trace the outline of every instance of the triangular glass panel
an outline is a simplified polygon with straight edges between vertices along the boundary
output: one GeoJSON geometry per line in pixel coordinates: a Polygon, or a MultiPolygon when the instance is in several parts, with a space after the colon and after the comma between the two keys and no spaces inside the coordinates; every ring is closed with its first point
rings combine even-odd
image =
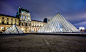
{"type": "Polygon", "coordinates": [[[47,23],[42,27],[37,31],[39,32],[43,32],[41,33],[48,32],[52,33],[55,32],[79,32],[79,30],[69,22],[59,13],[57,13],[53,18],[52,17],[50,21],[47,22],[49,23],[47,23]]]}
{"type": "Polygon", "coordinates": [[[22,30],[15,25],[12,25],[12,26],[6,29],[7,30],[2,33],[3,34],[19,34],[24,33],[22,30]]]}

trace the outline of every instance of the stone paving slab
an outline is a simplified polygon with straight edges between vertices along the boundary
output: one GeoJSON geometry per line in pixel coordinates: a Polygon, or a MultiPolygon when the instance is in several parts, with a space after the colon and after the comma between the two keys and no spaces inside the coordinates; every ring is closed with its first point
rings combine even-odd
{"type": "Polygon", "coordinates": [[[12,36],[0,38],[0,52],[86,52],[86,37],[71,36],[66,36],[52,35],[36,35],[32,34],[34,35],[30,34],[32,35],[18,36],[12,37],[12,36]]]}

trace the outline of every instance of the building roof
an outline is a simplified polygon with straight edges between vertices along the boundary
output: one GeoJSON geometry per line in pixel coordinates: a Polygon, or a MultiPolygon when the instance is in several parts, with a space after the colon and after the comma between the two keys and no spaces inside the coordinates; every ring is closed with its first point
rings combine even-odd
{"type": "Polygon", "coordinates": [[[4,14],[0,14],[0,16],[4,16],[9,17],[18,18],[16,17],[4,14]]]}
{"type": "Polygon", "coordinates": [[[34,20],[30,20],[32,21],[43,22],[43,21],[34,20]]]}
{"type": "MultiPolygon", "coordinates": [[[[0,14],[0,16],[4,16],[8,17],[19,18],[17,17],[16,17],[4,14],[0,14]]],[[[35,20],[30,20],[33,21],[41,22],[45,23],[46,22],[35,20]]]]}
{"type": "Polygon", "coordinates": [[[19,11],[17,12],[21,13],[21,11],[25,11],[29,13],[29,10],[23,8],[19,8],[19,11]]]}

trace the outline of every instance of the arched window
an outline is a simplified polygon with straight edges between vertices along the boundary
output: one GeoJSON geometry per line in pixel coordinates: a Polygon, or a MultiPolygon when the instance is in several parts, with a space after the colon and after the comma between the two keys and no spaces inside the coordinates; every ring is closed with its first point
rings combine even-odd
{"type": "Polygon", "coordinates": [[[15,21],[16,23],[16,18],[15,21]]]}

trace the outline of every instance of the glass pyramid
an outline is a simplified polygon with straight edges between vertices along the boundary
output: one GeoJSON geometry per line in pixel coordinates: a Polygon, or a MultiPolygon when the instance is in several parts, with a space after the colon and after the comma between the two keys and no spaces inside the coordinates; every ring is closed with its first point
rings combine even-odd
{"type": "Polygon", "coordinates": [[[52,17],[50,21],[47,22],[49,23],[47,23],[37,31],[40,32],[44,32],[42,33],[46,32],[44,33],[49,32],[51,33],[56,32],[79,32],[79,30],[69,22],[59,13],[57,13],[53,18],[52,17]]]}
{"type": "Polygon", "coordinates": [[[7,30],[2,33],[3,34],[19,34],[24,33],[22,30],[15,25],[13,25],[7,29],[5,29],[7,30]]]}

